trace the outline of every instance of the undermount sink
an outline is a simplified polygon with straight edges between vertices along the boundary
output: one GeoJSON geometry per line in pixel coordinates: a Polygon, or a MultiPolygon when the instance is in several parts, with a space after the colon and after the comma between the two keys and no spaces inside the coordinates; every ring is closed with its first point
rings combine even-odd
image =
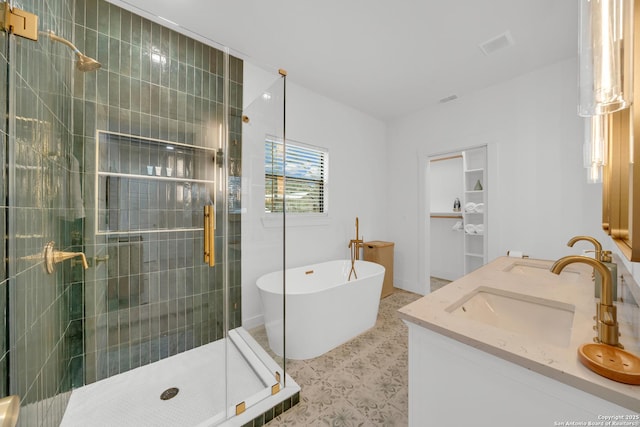
{"type": "Polygon", "coordinates": [[[503,330],[520,334],[557,346],[568,347],[570,340],[575,306],[556,301],[539,298],[494,288],[482,286],[469,293],[446,309],[449,313],[498,328],[503,330]]]}
{"type": "Polygon", "coordinates": [[[550,272],[551,263],[548,265],[522,260],[517,260],[512,263],[503,269],[503,271],[522,275],[527,275],[554,280],[555,282],[559,278],[566,282],[574,283],[580,278],[580,271],[566,267],[558,276],[550,272]]]}
{"type": "Polygon", "coordinates": [[[600,375],[618,382],[635,385],[640,384],[640,358],[619,348],[600,343],[587,343],[579,347],[578,352],[579,360],[588,368],[600,375]]]}

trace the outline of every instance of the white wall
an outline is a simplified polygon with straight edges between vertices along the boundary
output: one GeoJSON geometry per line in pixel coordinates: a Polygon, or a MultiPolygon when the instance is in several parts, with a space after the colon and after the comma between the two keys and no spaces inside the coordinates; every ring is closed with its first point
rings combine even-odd
{"type": "MultiPolygon", "coordinates": [[[[347,245],[354,233],[354,219],[358,215],[364,240],[387,240],[395,242],[395,286],[415,292],[427,293],[428,282],[424,266],[428,264],[428,252],[420,249],[428,240],[422,212],[423,195],[419,194],[422,169],[429,155],[487,144],[489,152],[489,216],[488,220],[489,260],[505,254],[507,250],[521,250],[535,258],[554,259],[590,248],[584,241],[570,249],[565,243],[573,236],[583,234],[595,236],[609,250],[613,246],[600,227],[601,205],[601,185],[586,184],[586,172],[582,165],[583,121],[577,115],[577,62],[574,57],[445,104],[439,104],[386,124],[292,83],[287,84],[287,138],[305,143],[327,147],[330,153],[329,216],[316,224],[287,222],[287,265],[291,267],[349,256],[347,245]]],[[[263,146],[259,143],[249,144],[250,130],[244,129],[243,145],[244,190],[253,193],[244,199],[242,262],[243,322],[248,328],[261,323],[262,309],[255,282],[260,275],[281,268],[282,239],[280,227],[265,226],[261,195],[262,175],[259,168],[263,146]]],[[[254,99],[271,82],[278,80],[278,76],[245,62],[245,100],[254,99]]]]}
{"type": "MultiPolygon", "coordinates": [[[[382,122],[292,83],[288,77],[286,100],[286,138],[329,149],[329,210],[327,218],[319,221],[303,221],[287,220],[287,267],[293,267],[341,258],[349,258],[348,242],[355,236],[355,217],[359,217],[361,235],[366,240],[393,240],[388,227],[389,195],[387,179],[388,167],[385,126],[382,122]]],[[[243,206],[246,210],[242,219],[242,298],[243,325],[249,329],[263,322],[261,302],[255,282],[262,274],[282,269],[282,231],[277,222],[265,221],[263,199],[264,171],[262,163],[264,158],[263,145],[264,129],[253,121],[243,127],[243,206]]],[[[244,62],[244,103],[247,110],[252,100],[260,95],[274,81],[280,86],[278,75],[244,62]]]]}
{"type": "MultiPolygon", "coordinates": [[[[454,219],[448,218],[430,218],[430,244],[426,249],[429,254],[429,265],[432,266],[431,275],[440,278],[450,280],[456,280],[464,275],[464,234],[461,229],[457,230],[452,229],[455,223],[462,222],[462,217],[454,219]]],[[[428,215],[429,213],[452,214],[454,202],[457,197],[463,203],[464,198],[463,185],[463,172],[464,166],[462,156],[456,158],[429,162],[428,167],[430,179],[429,188],[429,212],[423,210],[421,215],[428,215]]],[[[456,152],[451,154],[457,155],[462,153],[456,152]]]]}
{"type": "Polygon", "coordinates": [[[431,161],[429,166],[430,174],[433,178],[430,183],[430,212],[445,213],[452,213],[454,202],[457,197],[460,201],[464,200],[463,187],[463,162],[461,156],[456,158],[438,161],[431,161]]]}
{"type": "Polygon", "coordinates": [[[535,258],[553,259],[588,248],[584,243],[570,249],[565,244],[572,236],[580,234],[592,235],[609,247],[608,240],[601,230],[601,186],[587,184],[582,162],[583,121],[577,115],[577,59],[569,59],[445,104],[439,104],[395,121],[388,126],[389,186],[400,190],[389,194],[389,203],[396,208],[390,210],[389,226],[391,238],[396,242],[395,261],[395,286],[425,294],[428,288],[427,276],[420,277],[421,266],[428,262],[418,256],[420,245],[429,237],[416,231],[428,229],[420,223],[419,169],[429,154],[445,152],[488,143],[489,155],[489,216],[488,220],[489,260],[505,254],[508,249],[521,250],[535,258]]]}

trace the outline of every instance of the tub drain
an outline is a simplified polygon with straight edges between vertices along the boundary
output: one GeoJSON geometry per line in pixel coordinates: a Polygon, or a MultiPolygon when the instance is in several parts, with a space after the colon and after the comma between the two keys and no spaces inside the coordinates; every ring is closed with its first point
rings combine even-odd
{"type": "Polygon", "coordinates": [[[168,400],[173,398],[178,394],[179,390],[178,388],[174,387],[170,388],[169,388],[161,393],[160,398],[162,400],[168,400]]]}

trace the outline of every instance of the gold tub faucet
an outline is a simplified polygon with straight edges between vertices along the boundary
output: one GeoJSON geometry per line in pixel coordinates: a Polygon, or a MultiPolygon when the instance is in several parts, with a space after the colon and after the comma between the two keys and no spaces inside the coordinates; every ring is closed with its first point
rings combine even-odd
{"type": "Polygon", "coordinates": [[[357,280],[357,274],[355,270],[355,261],[360,259],[360,254],[359,256],[360,249],[363,245],[364,242],[362,238],[359,238],[359,219],[357,216],[355,220],[356,237],[355,239],[351,239],[348,246],[351,252],[351,269],[348,278],[350,282],[352,274],[353,274],[357,280]]]}
{"type": "Polygon", "coordinates": [[[611,276],[608,269],[601,261],[588,257],[576,255],[571,255],[558,259],[552,266],[550,271],[555,274],[560,274],[563,269],[568,265],[574,263],[583,263],[591,266],[600,273],[602,278],[601,285],[601,299],[596,305],[596,328],[598,335],[594,341],[622,348],[624,347],[618,341],[619,334],[616,307],[613,302],[613,290],[611,276]]]}

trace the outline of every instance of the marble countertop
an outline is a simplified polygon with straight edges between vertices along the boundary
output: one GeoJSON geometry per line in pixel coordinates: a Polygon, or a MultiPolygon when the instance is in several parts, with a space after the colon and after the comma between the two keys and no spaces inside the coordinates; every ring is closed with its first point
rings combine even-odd
{"type": "MultiPolygon", "coordinates": [[[[622,384],[603,377],[583,366],[578,360],[577,349],[581,344],[593,342],[596,306],[592,276],[593,269],[586,264],[576,263],[567,266],[559,276],[547,271],[554,261],[500,257],[479,269],[400,309],[399,314],[402,319],[424,327],[481,350],[635,411],[640,413],[640,386],[622,384]],[[447,311],[464,296],[483,286],[537,298],[556,301],[574,306],[574,315],[570,341],[567,346],[558,346],[517,333],[511,332],[460,316],[447,311]],[[542,267],[533,269],[534,274],[524,274],[510,267],[515,263],[531,267],[542,267]]],[[[629,353],[640,355],[640,339],[637,328],[640,310],[636,304],[616,302],[621,342],[629,353]]]]}

